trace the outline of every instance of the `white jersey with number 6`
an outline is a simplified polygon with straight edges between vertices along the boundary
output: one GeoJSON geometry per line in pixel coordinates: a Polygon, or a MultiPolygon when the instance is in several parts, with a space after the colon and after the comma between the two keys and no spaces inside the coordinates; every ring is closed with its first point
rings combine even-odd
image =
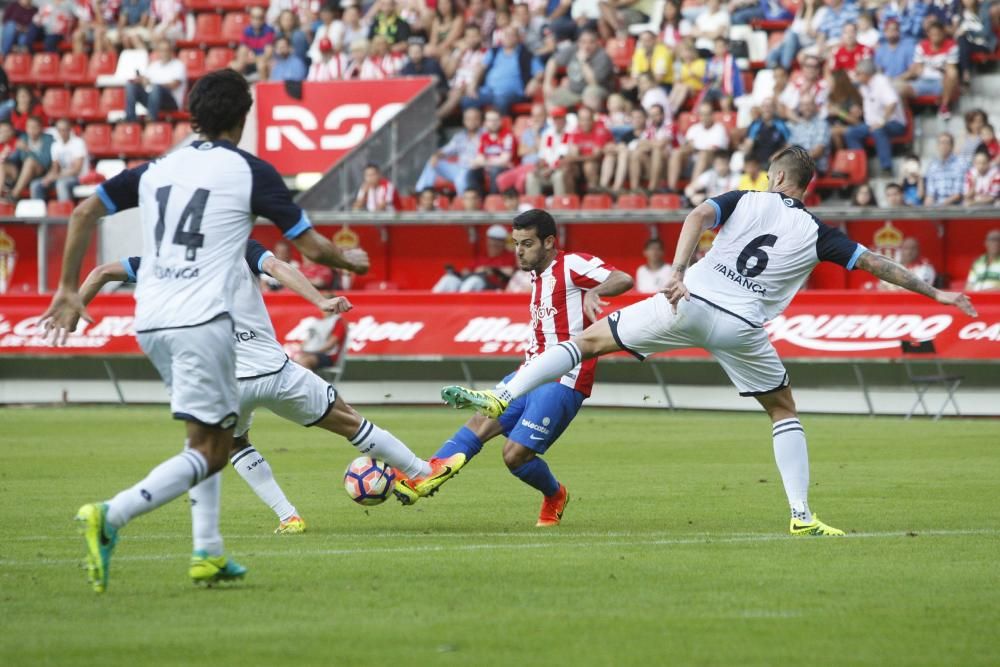
{"type": "Polygon", "coordinates": [[[270,165],[224,141],[199,141],[155,161],[125,171],[102,184],[96,191],[109,213],[139,206],[143,230],[143,248],[135,295],[137,301],[135,327],[137,332],[195,326],[232,311],[236,284],[243,270],[242,264],[254,217],[259,214],[275,223],[288,238],[296,238],[311,227],[308,217],[293,201],[279,174],[270,165]]]}
{"type": "Polygon", "coordinates": [[[709,252],[688,270],[684,281],[692,296],[740,318],[753,326],[759,326],[782,313],[819,261],[832,261],[850,270],[865,249],[837,229],[828,226],[817,219],[799,201],[777,193],[766,192],[732,191],[705,201],[716,209],[715,228],[719,231],[709,252]]]}

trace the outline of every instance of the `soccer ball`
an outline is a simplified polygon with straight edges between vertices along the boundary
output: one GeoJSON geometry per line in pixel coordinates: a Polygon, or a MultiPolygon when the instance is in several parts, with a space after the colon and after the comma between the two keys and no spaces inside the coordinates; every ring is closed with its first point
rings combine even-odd
{"type": "Polygon", "coordinates": [[[382,461],[369,457],[360,457],[352,461],[345,472],[344,479],[345,488],[349,496],[356,502],[362,505],[371,506],[383,503],[390,495],[394,488],[396,480],[396,472],[382,461]]]}

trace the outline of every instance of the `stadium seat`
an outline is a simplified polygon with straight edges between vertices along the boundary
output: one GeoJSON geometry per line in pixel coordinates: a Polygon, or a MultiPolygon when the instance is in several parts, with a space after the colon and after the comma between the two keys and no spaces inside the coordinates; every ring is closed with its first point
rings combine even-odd
{"type": "Polygon", "coordinates": [[[551,197],[550,204],[550,208],[553,210],[577,210],[580,206],[580,199],[578,195],[572,194],[566,195],[555,195],[551,197]]]}
{"type": "Polygon", "coordinates": [[[9,217],[14,216],[15,210],[14,204],[3,199],[0,203],[0,217],[9,217]]]}
{"type": "Polygon", "coordinates": [[[126,164],[124,160],[118,159],[105,159],[97,161],[94,170],[91,174],[96,174],[99,178],[98,183],[111,178],[115,176],[122,171],[126,169],[126,164]]]}
{"type": "Polygon", "coordinates": [[[47,204],[47,213],[49,217],[68,217],[72,212],[74,208],[74,202],[71,200],[67,201],[52,201],[47,204]]]}
{"type": "MultiPolygon", "coordinates": [[[[100,106],[101,94],[96,88],[88,87],[79,87],[73,90],[70,103],[71,114],[73,118],[86,122],[106,119],[106,114],[103,113],[100,106]]],[[[50,89],[50,92],[56,89],[50,89]]]]}
{"type": "Polygon", "coordinates": [[[644,209],[648,208],[648,201],[646,196],[642,194],[624,194],[619,197],[615,208],[620,209],[627,209],[631,210],[644,209]]]}
{"type": "Polygon", "coordinates": [[[116,114],[123,116],[125,109],[125,89],[118,87],[106,88],[102,91],[100,101],[100,111],[104,119],[109,119],[116,114]]]}
{"type": "Polygon", "coordinates": [[[111,126],[105,123],[93,123],[87,125],[84,130],[83,137],[87,147],[88,152],[91,156],[96,158],[105,157],[114,157],[116,154],[112,147],[111,138],[111,126]]]}
{"type": "Polygon", "coordinates": [[[171,124],[167,122],[150,122],[145,126],[141,136],[141,147],[143,152],[148,155],[160,156],[170,150],[173,145],[173,128],[171,124]]]}
{"type": "Polygon", "coordinates": [[[143,135],[140,123],[126,122],[116,124],[111,136],[111,147],[114,154],[129,157],[138,157],[152,154],[151,150],[146,150],[143,146],[143,135]]]}
{"type": "Polygon", "coordinates": [[[208,50],[205,60],[205,73],[226,68],[235,56],[234,50],[227,47],[213,47],[208,50]]]}
{"type": "Polygon", "coordinates": [[[130,81],[134,79],[136,71],[144,71],[150,61],[150,53],[144,49],[124,49],[119,55],[115,63],[115,68],[112,74],[101,74],[96,77],[96,86],[101,87],[114,86],[123,87],[130,81]]]}
{"type": "Polygon", "coordinates": [[[828,190],[845,188],[867,182],[868,174],[868,164],[867,155],[863,149],[853,149],[837,150],[833,157],[828,174],[817,178],[815,184],[815,190],[828,190]]]}
{"type": "Polygon", "coordinates": [[[607,210],[612,208],[613,204],[611,197],[606,194],[588,194],[583,197],[581,204],[581,208],[585,210],[607,210]]]}
{"type": "Polygon", "coordinates": [[[44,85],[53,85],[61,83],[60,71],[60,62],[58,54],[52,53],[36,53],[33,58],[31,72],[31,79],[33,83],[44,85]]]}
{"type": "Polygon", "coordinates": [[[47,216],[47,208],[45,200],[39,199],[22,199],[16,203],[14,215],[19,218],[42,218],[47,216]]]}
{"type": "Polygon", "coordinates": [[[12,84],[26,83],[31,81],[32,58],[30,54],[14,53],[10,53],[4,60],[3,68],[12,84]]]}
{"type": "Polygon", "coordinates": [[[676,121],[676,136],[683,137],[691,126],[697,122],[697,117],[691,112],[686,111],[678,114],[676,121]]]}
{"type": "Polygon", "coordinates": [[[71,114],[71,98],[70,91],[65,88],[47,88],[42,99],[42,105],[45,116],[50,119],[68,118],[71,114]]]}
{"type": "Polygon", "coordinates": [[[222,38],[222,18],[219,14],[213,13],[198,13],[195,18],[195,24],[194,39],[190,41],[180,41],[179,45],[187,46],[212,45],[216,45],[226,43],[222,38]]]}
{"type": "Polygon", "coordinates": [[[532,208],[540,209],[544,209],[546,204],[544,195],[522,195],[520,198],[520,204],[526,204],[532,208]]]}
{"type": "Polygon", "coordinates": [[[400,211],[409,212],[416,211],[417,203],[416,197],[412,195],[404,195],[399,197],[399,203],[398,210],[400,211]]]}
{"type": "Polygon", "coordinates": [[[463,201],[462,197],[457,196],[452,199],[449,207],[451,211],[460,212],[464,210],[463,201]]]}
{"type": "Polygon", "coordinates": [[[118,59],[118,55],[115,51],[111,51],[92,55],[89,61],[87,75],[87,82],[95,82],[99,76],[110,76],[114,74],[116,70],[118,59]]]}
{"type": "Polygon", "coordinates": [[[641,23],[636,23],[628,26],[628,30],[631,35],[638,36],[647,31],[651,32],[658,35],[660,32],[666,0],[655,0],[651,6],[647,22],[641,23]]]}
{"type": "Polygon", "coordinates": [[[63,55],[60,66],[60,78],[65,83],[78,85],[91,82],[88,72],[89,66],[89,57],[84,53],[74,53],[70,52],[63,55]]]}
{"type": "Polygon", "coordinates": [[[490,194],[485,198],[483,207],[486,212],[502,212],[506,209],[504,207],[503,196],[498,194],[490,194]]]}
{"type": "Polygon", "coordinates": [[[197,48],[187,48],[179,50],[178,57],[186,66],[188,80],[194,80],[206,74],[205,51],[197,48]]]}
{"type": "Polygon", "coordinates": [[[238,44],[242,38],[244,30],[249,24],[249,16],[245,11],[227,13],[222,21],[221,30],[221,37],[223,42],[233,45],[238,44]]]}
{"type": "Polygon", "coordinates": [[[675,194],[655,194],[650,198],[649,207],[653,209],[666,210],[676,210],[681,208],[681,200],[679,195],[675,194]]]}
{"type": "Polygon", "coordinates": [[[435,198],[435,208],[441,211],[445,211],[449,210],[451,205],[451,201],[449,197],[444,195],[440,195],[435,198]]]}

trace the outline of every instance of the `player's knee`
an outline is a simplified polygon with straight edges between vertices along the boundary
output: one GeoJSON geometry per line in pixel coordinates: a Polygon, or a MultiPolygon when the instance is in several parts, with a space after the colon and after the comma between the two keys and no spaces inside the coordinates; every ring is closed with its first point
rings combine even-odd
{"type": "Polygon", "coordinates": [[[509,443],[504,447],[503,454],[503,459],[505,464],[509,470],[513,471],[527,463],[535,456],[535,452],[515,443],[509,443]]]}
{"type": "Polygon", "coordinates": [[[230,456],[234,455],[240,451],[251,446],[247,435],[246,434],[234,438],[230,451],[230,456]]]}

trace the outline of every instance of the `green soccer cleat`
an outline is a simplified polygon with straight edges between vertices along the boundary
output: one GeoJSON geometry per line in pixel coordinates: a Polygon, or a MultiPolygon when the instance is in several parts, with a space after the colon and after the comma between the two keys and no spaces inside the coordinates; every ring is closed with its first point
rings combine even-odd
{"type": "Polygon", "coordinates": [[[107,503],[91,503],[83,506],[78,510],[75,519],[78,523],[79,532],[83,535],[87,546],[87,556],[85,562],[88,575],[88,580],[95,592],[102,593],[106,591],[108,583],[111,556],[117,541],[117,529],[107,523],[106,516],[108,507],[107,503]]]}
{"type": "Polygon", "coordinates": [[[811,522],[805,522],[792,518],[790,522],[790,534],[797,536],[845,536],[844,531],[828,525],[819,520],[818,516],[813,514],[811,522]]]}
{"type": "Polygon", "coordinates": [[[210,586],[216,583],[239,580],[245,577],[248,569],[223,555],[217,556],[208,556],[206,552],[201,550],[197,550],[192,553],[189,571],[189,576],[196,585],[210,586]]]}
{"type": "Polygon", "coordinates": [[[449,405],[457,409],[472,407],[479,413],[487,417],[495,419],[500,417],[508,407],[509,402],[499,398],[492,390],[478,391],[458,386],[449,386],[442,389],[441,394],[442,399],[449,405]]]}

